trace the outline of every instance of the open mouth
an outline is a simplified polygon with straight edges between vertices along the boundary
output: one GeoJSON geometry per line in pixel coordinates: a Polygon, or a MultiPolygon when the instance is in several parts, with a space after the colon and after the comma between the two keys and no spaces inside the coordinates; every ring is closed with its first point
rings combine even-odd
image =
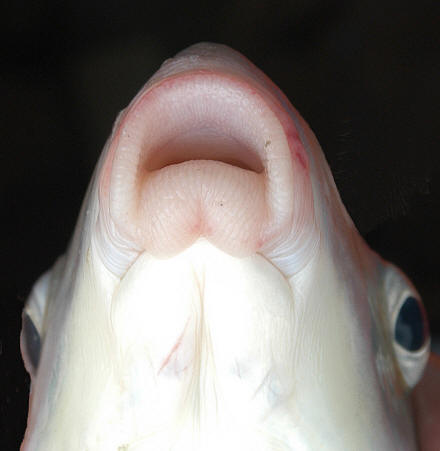
{"type": "Polygon", "coordinates": [[[164,168],[164,167],[192,160],[200,160],[219,161],[240,168],[252,171],[256,173],[262,173],[264,169],[261,159],[256,151],[232,136],[216,129],[216,128],[206,126],[202,128],[194,128],[189,130],[169,139],[166,143],[149,151],[147,160],[144,164],[142,169],[148,172],[164,168]]]}
{"type": "MultiPolygon", "coordinates": [[[[162,79],[148,87],[136,98],[118,125],[104,166],[100,192],[101,204],[108,204],[108,215],[113,225],[104,228],[117,231],[117,239],[110,237],[113,244],[122,243],[121,252],[130,247],[138,253],[145,251],[161,258],[175,255],[203,236],[218,248],[234,256],[244,256],[269,249],[276,237],[276,246],[290,230],[295,209],[300,209],[310,195],[304,196],[308,175],[295,155],[303,151],[291,147],[302,144],[294,138],[296,131],[292,122],[278,103],[252,80],[225,73],[195,70],[162,79]]],[[[297,215],[299,225],[303,224],[303,216],[297,215]]]]}

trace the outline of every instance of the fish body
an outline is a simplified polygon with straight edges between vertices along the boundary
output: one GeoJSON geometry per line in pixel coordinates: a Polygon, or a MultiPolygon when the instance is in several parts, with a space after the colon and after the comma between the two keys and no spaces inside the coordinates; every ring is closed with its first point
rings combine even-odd
{"type": "Polygon", "coordinates": [[[28,424],[21,450],[124,450],[128,451],[159,450],[417,450],[417,441],[409,393],[421,376],[429,355],[429,334],[420,295],[403,273],[367,247],[345,210],[317,139],[283,93],[246,58],[225,46],[204,43],[190,47],[164,63],[119,116],[95,170],[67,253],[37,282],[24,308],[21,342],[23,356],[32,380],[28,424]]]}

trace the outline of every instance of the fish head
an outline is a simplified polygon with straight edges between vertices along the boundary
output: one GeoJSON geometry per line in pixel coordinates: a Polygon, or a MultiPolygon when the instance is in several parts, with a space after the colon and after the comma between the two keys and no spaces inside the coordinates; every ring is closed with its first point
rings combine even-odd
{"type": "Polygon", "coordinates": [[[165,62],[118,117],[92,177],[72,240],[65,255],[37,282],[24,308],[21,346],[26,368],[32,377],[28,422],[22,450],[311,450],[414,450],[417,446],[409,393],[421,376],[429,354],[429,331],[419,294],[403,273],[368,248],[344,208],[316,136],[278,87],[242,55],[225,46],[205,43],[192,46],[165,62]]]}

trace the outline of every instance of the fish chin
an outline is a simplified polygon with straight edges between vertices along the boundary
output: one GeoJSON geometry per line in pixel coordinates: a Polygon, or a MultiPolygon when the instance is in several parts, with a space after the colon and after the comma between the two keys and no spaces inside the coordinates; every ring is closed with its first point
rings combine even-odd
{"type": "Polygon", "coordinates": [[[121,350],[116,376],[127,390],[122,394],[124,409],[115,413],[124,424],[129,437],[143,443],[146,450],[153,445],[173,449],[270,449],[272,443],[282,444],[284,431],[273,429],[278,419],[288,423],[288,409],[293,393],[293,349],[282,345],[293,341],[293,300],[289,283],[273,265],[260,255],[236,258],[220,250],[205,240],[199,240],[183,252],[169,259],[159,259],[143,253],[126,274],[112,300],[111,319],[116,340],[121,350]]]}

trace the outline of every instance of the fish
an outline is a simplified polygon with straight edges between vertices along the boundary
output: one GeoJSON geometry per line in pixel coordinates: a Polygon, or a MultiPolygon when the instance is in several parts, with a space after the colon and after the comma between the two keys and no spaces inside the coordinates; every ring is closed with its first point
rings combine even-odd
{"type": "Polygon", "coordinates": [[[24,364],[31,378],[28,420],[21,451],[36,451],[257,450],[395,450],[438,449],[439,394],[440,364],[430,353],[429,326],[421,297],[406,275],[367,246],[345,209],[316,136],[279,88],[258,68],[238,52],[222,44],[199,43],[166,60],[119,116],[99,158],[66,253],[36,282],[25,304],[20,342],[24,364]]]}

